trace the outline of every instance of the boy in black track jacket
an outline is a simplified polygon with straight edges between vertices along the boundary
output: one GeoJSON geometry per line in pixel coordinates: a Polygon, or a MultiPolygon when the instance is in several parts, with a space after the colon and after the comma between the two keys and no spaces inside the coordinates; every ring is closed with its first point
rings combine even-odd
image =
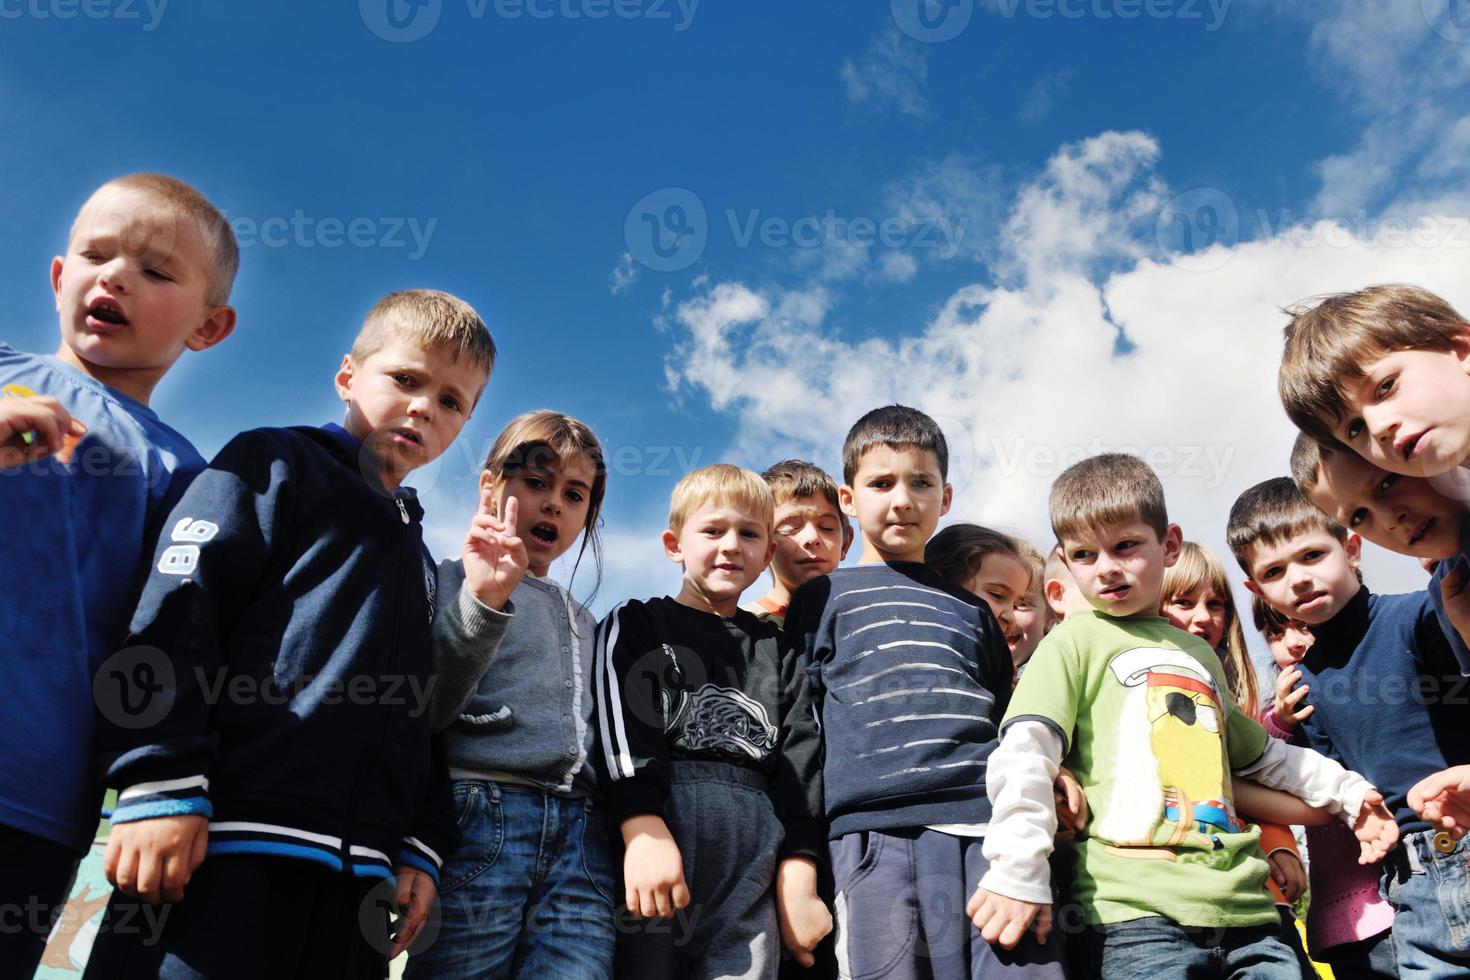
{"type": "MultiPolygon", "coordinates": [[[[107,782],[120,790],[105,865],[117,889],[87,969],[88,977],[383,976],[386,968],[389,907],[402,915],[392,955],[413,941],[435,899],[439,864],[457,839],[444,764],[431,749],[428,708],[434,566],[421,542],[421,507],[402,479],[439,455],[458,434],[485,385],[496,352],[488,330],[470,306],[447,294],[418,290],[390,294],[375,306],[335,379],[347,410],[344,425],[254,430],[234,438],[181,498],[164,527],[124,651],[105,664],[94,687],[105,722],[100,740],[107,782]],[[169,906],[150,916],[137,900],[169,906]],[[123,927],[127,921],[157,923],[153,930],[123,927]]],[[[466,540],[466,566],[495,582],[502,605],[527,563],[510,514],[501,522],[481,510],[466,540]]]]}

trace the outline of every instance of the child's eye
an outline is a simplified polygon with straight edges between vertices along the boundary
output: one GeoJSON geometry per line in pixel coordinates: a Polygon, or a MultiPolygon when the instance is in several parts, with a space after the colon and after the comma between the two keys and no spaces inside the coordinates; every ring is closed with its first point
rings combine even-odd
{"type": "Polygon", "coordinates": [[[1379,383],[1375,391],[1376,396],[1380,398],[1384,397],[1389,394],[1392,390],[1396,381],[1396,376],[1389,376],[1379,383]]]}
{"type": "Polygon", "coordinates": [[[447,409],[457,412],[460,410],[460,405],[458,401],[451,397],[446,397],[440,401],[447,409]]]}
{"type": "Polygon", "coordinates": [[[578,491],[567,491],[567,498],[574,502],[579,503],[584,499],[583,495],[578,491]]]}
{"type": "Polygon", "coordinates": [[[1349,527],[1356,528],[1367,518],[1368,512],[1366,508],[1358,508],[1351,513],[1349,520],[1349,527]]]}
{"type": "Polygon", "coordinates": [[[524,477],[524,481],[531,489],[540,489],[544,488],[545,484],[539,477],[532,476],[528,476],[524,477]]]}
{"type": "Polygon", "coordinates": [[[1281,571],[1280,566],[1273,566],[1264,572],[1261,577],[1263,581],[1269,580],[1279,575],[1281,571]]]}
{"type": "Polygon", "coordinates": [[[1349,421],[1344,430],[1345,437],[1349,440],[1355,439],[1363,432],[1364,424],[1362,419],[1354,419],[1349,421]]]}
{"type": "Polygon", "coordinates": [[[751,530],[742,530],[740,533],[742,537],[749,539],[755,539],[759,537],[758,532],[751,530]]]}
{"type": "Polygon", "coordinates": [[[1324,555],[1324,552],[1317,550],[1311,550],[1303,556],[1305,561],[1314,561],[1320,558],[1324,555]]]}
{"type": "Polygon", "coordinates": [[[407,387],[413,387],[415,382],[412,376],[402,373],[397,373],[391,376],[394,381],[400,385],[407,387]]]}
{"type": "Polygon", "coordinates": [[[160,281],[171,281],[171,277],[160,270],[151,268],[145,270],[145,274],[151,278],[160,281]]]}
{"type": "Polygon", "coordinates": [[[1399,474],[1386,474],[1384,478],[1375,488],[1375,493],[1381,495],[1385,493],[1395,485],[1399,478],[1399,474]]]}

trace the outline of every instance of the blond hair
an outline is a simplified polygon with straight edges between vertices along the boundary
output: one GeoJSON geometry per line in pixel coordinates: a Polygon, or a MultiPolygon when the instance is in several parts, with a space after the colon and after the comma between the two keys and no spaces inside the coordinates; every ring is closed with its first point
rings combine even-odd
{"type": "Polygon", "coordinates": [[[606,490],[607,471],[601,446],[591,429],[582,422],[562,413],[544,409],[521,414],[506,425],[490,448],[484,467],[498,482],[528,467],[543,468],[555,463],[564,466],[578,456],[585,455],[593,466],[594,476],[589,492],[582,544],[567,583],[569,588],[586,550],[591,547],[597,579],[584,604],[591,601],[602,584],[603,560],[599,531],[600,514],[606,490]]]}
{"type": "Polygon", "coordinates": [[[104,183],[91,194],[76,215],[69,233],[69,241],[75,239],[84,213],[106,192],[113,189],[135,191],[149,196],[168,209],[192,222],[198,229],[208,251],[206,304],[215,306],[227,303],[239,265],[239,251],[235,235],[224,215],[199,191],[187,182],[162,173],[140,172],[115,178],[104,183]]]}
{"type": "Polygon", "coordinates": [[[446,292],[424,289],[394,291],[381,298],[369,312],[353,343],[350,355],[355,363],[360,363],[397,340],[408,340],[426,349],[450,351],[456,361],[465,358],[485,370],[487,376],[493,368],[496,356],[496,347],[488,328],[470,304],[446,292]]]}
{"type": "Polygon", "coordinates": [[[705,466],[688,473],[678,483],[671,494],[668,529],[678,536],[691,514],[707,503],[713,502],[730,505],[756,520],[770,531],[774,523],[774,497],[765,480],[753,471],[730,464],[719,463],[705,466]]]}
{"type": "Polygon", "coordinates": [[[1165,569],[1161,593],[1161,607],[1176,597],[1188,594],[1203,587],[1217,594],[1225,602],[1226,614],[1225,636],[1217,650],[1232,696],[1243,711],[1255,718],[1260,706],[1260,690],[1254,667],[1249,655],[1242,626],[1222,563],[1214,552],[1203,545],[1186,541],[1175,564],[1165,569]]]}
{"type": "Polygon", "coordinates": [[[1405,284],[1389,284],[1323,297],[1314,304],[1287,311],[1293,316],[1285,330],[1286,343],[1278,376],[1279,394],[1288,417],[1300,430],[1321,441],[1335,438],[1327,419],[1338,422],[1346,416],[1346,389],[1365,378],[1365,366],[1394,351],[1415,349],[1447,351],[1467,332],[1466,320],[1446,301],[1425,289],[1405,284]]]}
{"type": "Polygon", "coordinates": [[[1058,541],[1085,531],[1138,520],[1152,528],[1161,540],[1167,531],[1168,520],[1162,485],[1153,470],[1137,456],[1121,453],[1107,453],[1085,459],[1064,471],[1053,484],[1048,498],[1052,529],[1058,541]]]}

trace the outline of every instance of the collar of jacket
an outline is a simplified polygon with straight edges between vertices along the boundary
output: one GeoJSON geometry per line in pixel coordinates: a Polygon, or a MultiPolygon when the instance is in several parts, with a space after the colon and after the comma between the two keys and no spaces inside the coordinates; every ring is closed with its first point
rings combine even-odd
{"type": "Polygon", "coordinates": [[[397,502],[405,508],[408,515],[416,522],[422,522],[424,512],[414,488],[403,486],[391,491],[384,486],[375,465],[363,452],[361,442],[338,423],[326,423],[319,429],[331,438],[325,441],[330,452],[345,464],[357,470],[374,493],[388,500],[397,502]]]}
{"type": "Polygon", "coordinates": [[[1358,592],[1338,613],[1325,623],[1311,627],[1314,635],[1314,642],[1304,658],[1310,663],[1337,663],[1351,655],[1365,636],[1370,623],[1370,592],[1366,586],[1361,586],[1358,592]]]}

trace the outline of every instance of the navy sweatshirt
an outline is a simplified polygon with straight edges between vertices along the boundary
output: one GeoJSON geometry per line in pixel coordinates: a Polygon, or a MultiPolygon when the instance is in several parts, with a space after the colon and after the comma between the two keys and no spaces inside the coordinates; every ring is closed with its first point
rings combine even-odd
{"type": "Polygon", "coordinates": [[[361,447],[344,429],[331,427],[253,430],[235,437],[186,491],[166,522],[127,642],[143,659],[99,684],[124,686],[111,712],[104,705],[101,743],[107,783],[120,789],[114,823],[180,814],[212,815],[207,852],[285,855],[364,875],[391,877],[394,865],[405,862],[434,875],[457,839],[446,767],[430,740],[432,575],[421,540],[421,510],[411,489],[389,493],[361,461],[361,447]]]}
{"type": "Polygon", "coordinates": [[[1365,587],[1329,622],[1312,628],[1315,640],[1301,664],[1302,683],[1311,687],[1306,702],[1316,710],[1299,724],[1308,745],[1364,776],[1382,792],[1403,834],[1431,829],[1407,805],[1407,793],[1416,782],[1437,771],[1470,762],[1470,678],[1462,677],[1427,592],[1388,596],[1374,595],[1365,587]]]}
{"type": "Polygon", "coordinates": [[[1009,701],[1013,668],[1007,645],[988,606],[977,596],[946,583],[921,563],[892,563],[846,567],[801,586],[791,601],[784,626],[806,662],[823,731],[823,781],[830,840],[854,832],[987,822],[991,813],[986,787],[986,761],[998,742],[998,724],[1009,701]]]}

